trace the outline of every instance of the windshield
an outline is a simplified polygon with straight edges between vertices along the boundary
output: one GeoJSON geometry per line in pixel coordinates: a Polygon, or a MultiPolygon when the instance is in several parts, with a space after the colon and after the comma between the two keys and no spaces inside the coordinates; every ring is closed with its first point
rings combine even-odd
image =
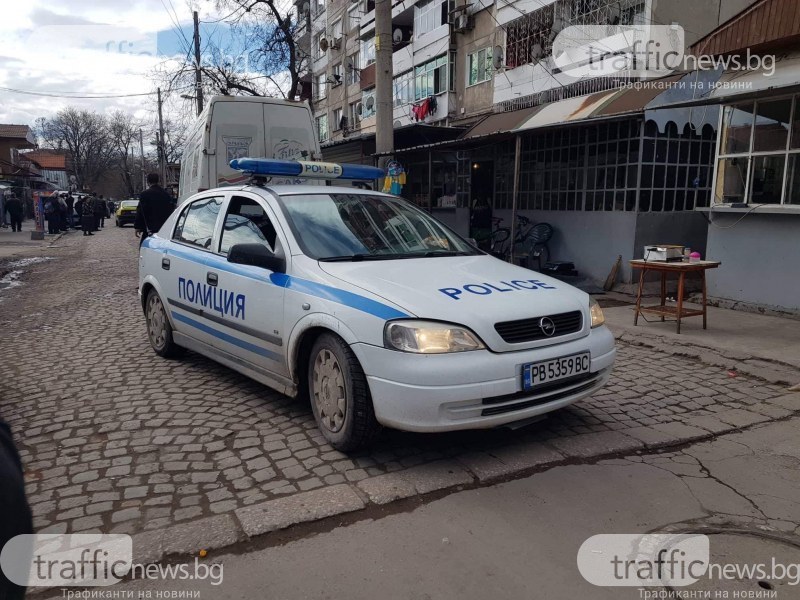
{"type": "Polygon", "coordinates": [[[478,251],[427,214],[399,198],[361,194],[327,194],[295,195],[283,197],[281,201],[289,223],[304,253],[310,257],[320,260],[372,260],[457,255],[479,254],[478,251]]]}

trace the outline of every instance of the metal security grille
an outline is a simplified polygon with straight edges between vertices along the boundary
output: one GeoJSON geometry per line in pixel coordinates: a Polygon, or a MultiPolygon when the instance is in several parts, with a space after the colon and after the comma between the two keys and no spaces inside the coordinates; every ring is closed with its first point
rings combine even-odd
{"type": "Polygon", "coordinates": [[[503,322],[495,324],[495,329],[504,341],[508,343],[521,343],[557,337],[580,331],[582,327],[582,311],[572,311],[570,312],[520,320],[503,322]],[[555,326],[555,331],[551,336],[547,336],[540,325],[541,318],[549,318],[555,326]]]}

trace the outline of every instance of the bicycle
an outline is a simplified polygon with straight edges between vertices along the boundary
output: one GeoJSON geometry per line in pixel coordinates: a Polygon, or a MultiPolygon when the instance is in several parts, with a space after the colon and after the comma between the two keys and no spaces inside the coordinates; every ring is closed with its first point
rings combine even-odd
{"type": "Polygon", "coordinates": [[[492,219],[492,231],[488,241],[490,254],[499,258],[503,258],[505,251],[505,245],[510,237],[511,233],[510,229],[505,227],[499,227],[503,220],[502,218],[494,217],[492,219]]]}
{"type": "Polygon", "coordinates": [[[511,258],[511,250],[513,246],[515,260],[519,260],[519,265],[532,269],[532,260],[536,260],[537,266],[536,270],[541,271],[543,262],[541,257],[545,257],[544,264],[550,260],[550,253],[548,243],[555,231],[549,223],[534,223],[528,218],[522,215],[516,215],[517,225],[513,245],[503,249],[503,259],[507,261],[511,258]]]}

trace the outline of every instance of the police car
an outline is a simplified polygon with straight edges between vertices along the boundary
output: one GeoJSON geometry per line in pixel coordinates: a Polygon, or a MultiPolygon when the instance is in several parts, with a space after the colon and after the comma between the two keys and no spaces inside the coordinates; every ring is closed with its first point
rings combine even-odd
{"type": "Polygon", "coordinates": [[[395,196],[356,188],[310,185],[269,185],[267,178],[292,176],[375,180],[383,174],[373,167],[264,159],[237,159],[231,165],[253,176],[249,185],[213,189],[192,195],[141,248],[139,289],[151,346],[163,358],[189,348],[287,395],[308,397],[318,426],[331,445],[345,451],[365,445],[385,426],[409,431],[430,432],[485,428],[527,421],[587,397],[607,382],[615,359],[614,341],[599,306],[585,293],[559,281],[484,254],[423,211],[395,196]]]}

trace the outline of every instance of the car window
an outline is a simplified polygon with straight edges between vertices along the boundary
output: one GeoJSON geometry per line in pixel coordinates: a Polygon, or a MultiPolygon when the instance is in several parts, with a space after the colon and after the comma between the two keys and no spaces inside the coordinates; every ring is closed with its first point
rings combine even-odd
{"type": "Polygon", "coordinates": [[[276,231],[272,222],[261,205],[254,200],[249,198],[234,196],[231,200],[225,219],[219,250],[221,254],[227,254],[233,245],[248,243],[258,243],[266,245],[274,252],[276,247],[276,231]]]}
{"type": "Polygon", "coordinates": [[[290,226],[304,253],[311,258],[323,260],[356,258],[360,259],[407,258],[477,253],[475,249],[426,213],[399,198],[366,194],[321,193],[304,195],[292,195],[279,199],[290,226]]]}
{"type": "Polygon", "coordinates": [[[174,240],[204,248],[210,248],[213,237],[216,222],[222,203],[222,197],[212,197],[194,201],[185,208],[179,217],[173,237],[174,240]]]}

